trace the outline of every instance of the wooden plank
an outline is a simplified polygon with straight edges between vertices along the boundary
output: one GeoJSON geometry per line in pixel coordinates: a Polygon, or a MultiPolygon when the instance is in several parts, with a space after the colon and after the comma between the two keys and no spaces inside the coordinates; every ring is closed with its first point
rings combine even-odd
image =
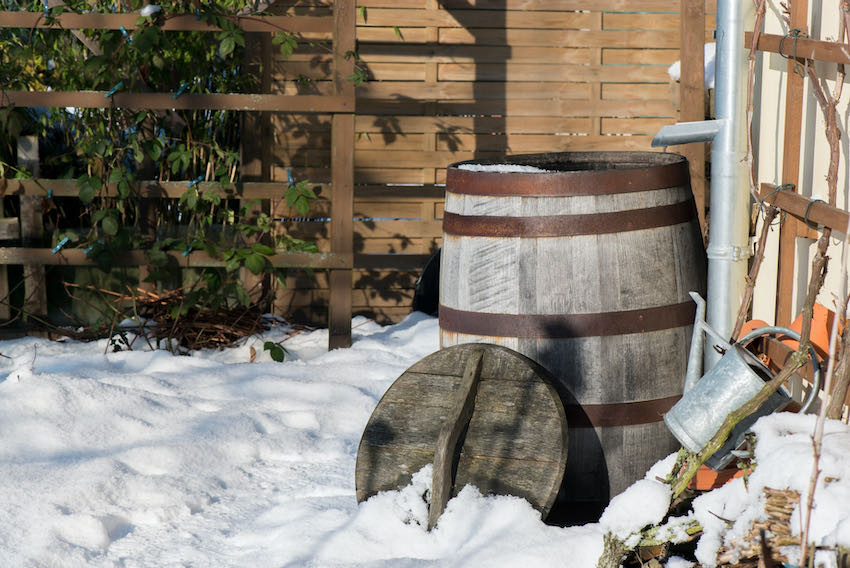
{"type": "Polygon", "coordinates": [[[26,107],[51,107],[161,109],[199,109],[255,111],[314,112],[351,112],[354,107],[353,101],[348,96],[247,94],[184,94],[177,98],[170,93],[141,93],[117,92],[108,98],[105,91],[81,91],[73,92],[51,91],[40,92],[30,91],[8,91],[3,91],[3,103],[26,107]]]}
{"type": "MultiPolygon", "coordinates": [[[[845,64],[850,64],[850,54],[845,43],[812,39],[802,37],[795,39],[780,35],[772,34],[760,34],[757,49],[766,52],[779,53],[786,57],[790,57],[794,52],[799,60],[807,59],[845,64]]],[[[748,46],[752,41],[752,32],[745,32],[745,42],[748,46]]]]}
{"type": "MultiPolygon", "coordinates": [[[[48,24],[42,12],[0,11],[0,28],[37,28],[118,30],[123,27],[128,30],[140,28],[145,24],[138,24],[139,13],[120,14],[116,13],[91,13],[81,14],[67,12],[53,18],[56,24],[48,24]]],[[[332,18],[326,17],[253,16],[252,16],[236,16],[229,19],[237,26],[247,32],[278,32],[282,30],[307,36],[311,39],[329,39],[333,28],[332,18]]],[[[160,28],[169,31],[221,31],[217,26],[213,26],[193,15],[181,14],[170,14],[160,28]]]]}
{"type": "MultiPolygon", "coordinates": [[[[284,191],[289,185],[285,182],[247,182],[235,183],[222,188],[215,182],[201,182],[195,185],[201,192],[214,191],[223,197],[247,199],[282,199],[284,191]]],[[[6,191],[6,195],[30,195],[44,197],[50,189],[55,197],[76,197],[79,193],[79,188],[74,180],[37,178],[33,180],[21,179],[8,179],[6,191]]],[[[180,198],[188,188],[189,181],[136,181],[132,187],[143,197],[154,198],[180,198]]],[[[108,184],[106,195],[111,196],[117,195],[117,184],[108,184]]],[[[284,173],[283,179],[287,179],[284,173]]]]}
{"type": "MultiPolygon", "coordinates": [[[[671,7],[669,2],[661,0],[599,0],[590,5],[585,1],[579,0],[441,0],[440,5],[447,10],[476,8],[484,10],[488,9],[523,10],[535,11],[542,10],[561,10],[568,11],[589,10],[608,11],[669,12],[671,7]]],[[[396,7],[417,8],[421,6],[423,0],[359,0],[358,5],[372,8],[383,7],[396,7]]]]}
{"type": "Polygon", "coordinates": [[[662,127],[670,123],[670,118],[645,118],[641,117],[629,118],[616,118],[602,117],[602,127],[601,134],[606,135],[640,135],[653,136],[662,127]]]}
{"type": "MultiPolygon", "coordinates": [[[[799,182],[802,133],[802,112],[805,84],[805,79],[794,72],[795,61],[789,59],[787,64],[783,138],[784,142],[782,165],[782,184],[791,183],[796,187],[799,182]]],[[[779,252],[774,324],[785,326],[789,325],[794,317],[793,300],[795,269],[795,255],[797,227],[797,220],[792,217],[780,216],[779,229],[779,252]]],[[[808,0],[798,0],[793,3],[790,26],[802,30],[803,34],[807,34],[808,0]]]]}
{"type": "Polygon", "coordinates": [[[775,206],[789,213],[804,223],[807,221],[816,226],[825,226],[842,233],[846,232],[849,216],[847,211],[818,200],[805,197],[795,192],[787,190],[776,191],[776,185],[763,183],[760,188],[760,195],[765,202],[775,206]]]}
{"type": "Polygon", "coordinates": [[[362,28],[394,26],[400,22],[415,23],[416,27],[427,27],[431,26],[443,28],[453,27],[474,28],[490,28],[497,27],[495,23],[509,29],[543,29],[580,30],[588,27],[591,16],[587,11],[535,11],[489,10],[485,9],[465,10],[460,9],[450,10],[375,8],[368,9],[366,22],[358,18],[358,33],[362,28]]]}
{"type": "MultiPolygon", "coordinates": [[[[356,122],[356,131],[361,132],[379,133],[385,132],[399,136],[403,133],[428,132],[436,132],[444,135],[507,132],[515,135],[532,134],[549,135],[555,132],[568,131],[576,125],[576,119],[572,117],[483,117],[437,116],[366,115],[357,113],[356,122]]],[[[621,103],[614,103],[611,108],[621,107],[626,114],[630,110],[621,103]]]]}
{"type": "MultiPolygon", "coordinates": [[[[531,46],[568,47],[646,48],[678,48],[680,43],[680,35],[679,31],[661,32],[612,31],[589,31],[577,30],[565,33],[556,30],[494,29],[484,29],[472,31],[461,28],[441,28],[440,33],[440,44],[463,44],[531,46]]],[[[711,34],[707,31],[704,36],[706,40],[711,40],[711,34]]]]}
{"type": "Polygon", "coordinates": [[[442,514],[451,495],[453,486],[452,468],[457,447],[461,434],[467,427],[475,407],[479,381],[481,373],[484,350],[471,350],[466,362],[460,384],[453,397],[454,403],[440,431],[435,445],[432,481],[432,497],[429,505],[428,530],[433,528],[442,514]]]}
{"type": "Polygon", "coordinates": [[[474,81],[460,81],[429,83],[422,81],[405,81],[385,80],[365,83],[357,89],[359,103],[367,99],[399,99],[405,97],[418,100],[428,99],[447,100],[496,99],[500,100],[511,99],[540,99],[544,100],[559,99],[582,99],[587,97],[588,84],[568,82],[557,83],[538,81],[509,82],[497,81],[490,82],[486,86],[474,81]]]}
{"type": "Polygon", "coordinates": [[[647,100],[670,101],[671,93],[670,83],[666,84],[661,83],[655,84],[642,83],[640,84],[618,83],[607,83],[602,85],[602,100],[647,100]]]}
{"type": "MultiPolygon", "coordinates": [[[[353,229],[352,225],[354,190],[354,114],[334,114],[332,121],[332,144],[330,161],[332,171],[331,252],[349,255],[353,252],[353,229]]],[[[355,100],[353,85],[347,78],[354,72],[353,61],[347,55],[355,46],[355,8],[353,0],[337,0],[334,4],[334,72],[333,77],[336,93],[351,101],[355,100]]],[[[329,349],[351,346],[351,326],[352,308],[351,297],[352,275],[350,269],[331,271],[329,276],[331,288],[328,323],[329,337],[329,349]]]]}
{"type": "MultiPolygon", "coordinates": [[[[23,305],[23,319],[26,323],[31,316],[45,317],[47,313],[47,298],[46,283],[44,267],[30,259],[25,259],[23,265],[23,274],[25,295],[23,305]]],[[[19,201],[21,242],[26,246],[40,246],[44,235],[42,198],[34,196],[21,196],[19,201]]],[[[38,177],[40,169],[40,162],[38,136],[19,136],[17,143],[17,154],[19,166],[29,171],[34,177],[38,177]]]]}
{"type": "Polygon", "coordinates": [[[665,31],[678,31],[681,26],[679,13],[671,13],[666,13],[603,13],[604,30],[652,32],[665,31]]]}
{"type": "MultiPolygon", "coordinates": [[[[575,82],[649,82],[669,82],[669,76],[665,66],[645,65],[582,65],[564,64],[560,65],[517,63],[508,62],[503,64],[461,63],[439,64],[439,80],[444,81],[506,81],[575,82]]],[[[383,65],[375,65],[375,76],[380,80],[380,73],[384,75],[383,65]]]]}
{"type": "Polygon", "coordinates": [[[550,63],[590,63],[589,49],[579,48],[549,47],[536,46],[528,47],[463,45],[459,46],[434,44],[396,45],[367,44],[361,46],[359,54],[366,63],[380,62],[427,63],[432,62],[443,63],[464,61],[482,63],[496,63],[508,61],[538,63],[542,61],[550,63]]]}
{"type": "MultiPolygon", "coordinates": [[[[98,263],[88,257],[83,249],[63,249],[54,254],[51,249],[27,247],[0,247],[0,264],[6,265],[13,264],[80,266],[94,266],[98,263]]],[[[283,252],[267,257],[271,264],[276,267],[310,268],[323,269],[350,269],[353,265],[353,255],[323,252],[317,253],[291,252],[283,252]]],[[[212,267],[223,268],[226,264],[225,260],[214,259],[202,251],[195,251],[185,257],[179,251],[167,251],[168,255],[174,259],[181,266],[189,268],[202,267],[212,267]]],[[[115,266],[138,266],[147,263],[145,250],[131,250],[125,252],[121,257],[112,259],[115,266]]]]}
{"type": "MultiPolygon", "coordinates": [[[[684,122],[705,120],[704,42],[699,32],[705,29],[706,23],[705,4],[704,0],[681,0],[681,34],[683,41],[681,50],[680,107],[679,121],[684,122]]],[[[676,150],[688,159],[691,185],[703,235],[707,234],[706,210],[708,205],[706,178],[706,143],[693,143],[679,146],[676,150]]]]}
{"type": "MultiPolygon", "coordinates": [[[[630,101],[625,104],[621,101],[613,100],[553,100],[542,102],[538,100],[491,100],[483,99],[476,101],[438,101],[436,107],[437,115],[481,115],[494,114],[518,117],[523,116],[565,117],[586,116],[625,116],[633,115],[642,116],[674,116],[676,113],[670,100],[642,100],[630,101]]],[[[420,103],[396,103],[381,101],[358,101],[358,110],[362,110],[365,114],[423,114],[424,105],[420,103]]],[[[634,84],[629,86],[637,90],[641,85],[634,84]]]]}
{"type": "MultiPolygon", "coordinates": [[[[603,49],[602,64],[609,65],[638,64],[642,64],[663,65],[668,66],[679,59],[679,51],[672,49],[603,49]]],[[[699,35],[695,35],[697,40],[701,39],[699,35]]]]}

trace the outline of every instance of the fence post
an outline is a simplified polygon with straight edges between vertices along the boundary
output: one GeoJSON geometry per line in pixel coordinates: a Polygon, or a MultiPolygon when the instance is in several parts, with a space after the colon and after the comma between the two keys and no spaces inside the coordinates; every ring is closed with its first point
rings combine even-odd
{"type": "MultiPolygon", "coordinates": [[[[680,122],[699,121],[706,119],[705,102],[704,63],[705,23],[706,17],[704,0],[682,0],[680,21],[681,31],[681,41],[680,60],[681,64],[680,83],[680,122]]],[[[690,169],[690,180],[703,236],[707,235],[706,208],[708,201],[706,193],[706,143],[701,143],[684,144],[677,150],[687,158],[690,169]]]]}
{"type": "MultiPolygon", "coordinates": [[[[331,225],[330,230],[332,252],[353,254],[354,142],[354,113],[335,113],[332,120],[332,155],[331,159],[332,177],[331,225]]],[[[354,85],[347,79],[353,72],[353,62],[349,52],[354,50],[355,20],[355,9],[353,0],[335,0],[334,5],[334,80],[335,94],[348,96],[354,101],[354,85]]],[[[353,269],[335,269],[329,271],[330,289],[329,312],[329,349],[351,346],[351,330],[353,269]]]]}
{"type": "MultiPolygon", "coordinates": [[[[271,113],[256,111],[242,113],[241,176],[243,181],[271,181],[271,149],[274,143],[271,133],[271,113]]],[[[245,54],[246,70],[256,81],[256,91],[265,94],[271,93],[274,58],[271,52],[274,48],[270,34],[266,32],[246,34],[246,45],[245,54]]],[[[258,303],[262,312],[271,311],[274,301],[272,294],[272,279],[268,273],[256,275],[243,267],[240,271],[240,279],[245,289],[251,292],[252,302],[258,303]]],[[[270,199],[262,199],[259,203],[252,205],[246,212],[247,218],[254,218],[263,213],[269,214],[271,210],[270,199]]],[[[272,236],[266,236],[261,240],[265,244],[273,246],[272,236]]],[[[245,206],[244,199],[239,205],[245,206]]]]}
{"type": "MultiPolygon", "coordinates": [[[[45,270],[44,265],[24,265],[23,267],[23,274],[25,294],[23,309],[23,321],[27,322],[30,315],[47,316],[47,304],[45,270]]],[[[20,221],[22,246],[29,247],[40,247],[43,243],[42,197],[38,196],[20,195],[20,221]]],[[[24,168],[31,172],[33,178],[39,178],[39,152],[37,136],[21,136],[18,140],[17,150],[19,167],[24,168]]]]}

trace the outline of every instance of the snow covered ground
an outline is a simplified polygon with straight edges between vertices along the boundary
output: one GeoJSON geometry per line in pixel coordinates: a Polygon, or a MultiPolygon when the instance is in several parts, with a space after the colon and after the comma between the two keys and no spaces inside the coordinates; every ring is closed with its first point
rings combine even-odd
{"type": "MultiPolygon", "coordinates": [[[[546,526],[526,501],[511,497],[483,497],[471,486],[450,502],[436,529],[425,531],[426,506],[421,497],[430,480],[426,469],[403,491],[383,493],[358,506],[354,496],[354,463],[361,432],[384,390],[413,363],[438,349],[438,320],[416,313],[398,325],[383,327],[363,318],[355,318],[353,347],[327,352],[327,330],[301,333],[286,340],[287,362],[275,364],[262,349],[263,340],[285,340],[285,329],[274,330],[230,350],[179,356],[145,350],[139,341],[132,351],[112,352],[108,343],[50,342],[32,337],[0,343],[0,566],[195,566],[202,567],[329,566],[386,567],[460,566],[594,567],[601,551],[603,533],[610,531],[624,538],[648,523],[658,523],[666,510],[670,490],[654,478],[670,471],[672,456],[614,501],[598,524],[565,528],[546,526]],[[256,362],[249,362],[252,345],[258,353],[256,362]]],[[[743,526],[729,528],[717,518],[746,520],[758,515],[760,487],[790,485],[805,492],[809,477],[811,417],[770,416],[759,423],[764,440],[756,448],[759,464],[746,489],[740,479],[700,498],[692,515],[707,527],[697,552],[707,563],[724,538],[733,539],[743,526]]],[[[816,493],[815,536],[821,543],[850,545],[850,430],[845,424],[829,423],[820,485],[816,493]]],[[[678,559],[667,566],[690,566],[678,559]]]]}

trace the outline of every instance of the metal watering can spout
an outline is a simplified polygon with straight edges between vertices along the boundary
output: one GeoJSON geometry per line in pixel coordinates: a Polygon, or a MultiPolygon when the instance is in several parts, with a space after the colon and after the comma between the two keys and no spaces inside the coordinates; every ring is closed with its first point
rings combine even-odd
{"type": "MultiPolygon", "coordinates": [[[[697,292],[689,292],[697,306],[683,396],[664,417],[664,422],[677,439],[691,452],[700,452],[722,425],[728,415],[753,398],[774,375],[755,355],[744,348],[753,340],[764,335],[783,335],[799,341],[799,334],[788,328],[773,326],[756,329],[732,345],[705,322],[705,301],[697,292]],[[715,366],[700,377],[707,333],[724,349],[725,353],[715,366]]],[[[733,458],[732,452],[742,444],[746,433],[758,418],[784,408],[792,400],[785,387],[780,387],[756,412],[745,418],[735,427],[725,445],[706,461],[706,465],[716,470],[723,469],[733,458]]],[[[817,396],[820,383],[820,369],[816,352],[811,347],[812,361],[814,366],[813,387],[800,412],[807,412],[817,396]]]]}
{"type": "Polygon", "coordinates": [[[704,352],[704,339],[706,331],[727,351],[732,348],[728,341],[707,324],[705,320],[706,302],[698,292],[692,291],[688,293],[697,305],[688,359],[685,382],[683,391],[687,392],[693,388],[702,375],[704,352]]]}

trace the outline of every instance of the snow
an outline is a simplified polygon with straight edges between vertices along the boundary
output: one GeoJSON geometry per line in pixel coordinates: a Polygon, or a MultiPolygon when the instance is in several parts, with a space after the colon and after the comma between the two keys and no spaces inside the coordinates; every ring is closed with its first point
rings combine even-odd
{"type": "MultiPolygon", "coordinates": [[[[631,543],[643,527],[663,522],[670,500],[670,488],[660,481],[670,472],[675,456],[664,459],[624,493],[614,498],[599,523],[567,528],[545,525],[528,502],[513,496],[483,496],[469,485],[450,501],[436,528],[428,533],[426,497],[430,489],[430,465],[416,475],[409,486],[376,495],[360,505],[355,501],[354,470],[359,436],[382,394],[409,366],[439,348],[437,319],[416,313],[396,325],[383,327],[365,318],[354,318],[352,348],[327,351],[327,329],[291,335],[284,325],[227,350],[193,352],[190,357],[149,350],[143,340],[133,341],[133,350],[113,352],[107,340],[89,343],[28,338],[0,342],[0,566],[136,567],[187,566],[221,567],[306,566],[394,567],[595,567],[608,531],[631,543]],[[264,341],[282,341],[288,355],[285,363],[274,363],[262,348],[264,341]],[[250,362],[251,346],[257,351],[256,362],[250,362]]],[[[740,479],[698,498],[690,515],[669,521],[668,530],[684,538],[684,524],[697,518],[706,531],[699,541],[698,560],[709,566],[718,547],[746,532],[745,522],[759,516],[761,487],[807,489],[810,470],[812,418],[782,414],[764,418],[756,424],[758,466],[745,485],[740,479]],[[719,517],[736,520],[731,529],[719,517]]],[[[850,429],[842,423],[827,422],[812,534],[819,543],[850,545],[850,481],[846,474],[850,443],[850,429]]],[[[667,567],[686,568],[694,564],[685,558],[670,558],[667,567]]]]}
{"type": "MultiPolygon", "coordinates": [[[[715,71],[715,43],[706,43],[704,46],[704,80],[706,89],[714,89],[715,71]]],[[[679,81],[681,76],[681,61],[676,61],[668,67],[668,74],[673,81],[679,81]]]]}
{"type": "Polygon", "coordinates": [[[459,164],[457,169],[479,172],[512,173],[551,173],[550,170],[543,169],[528,165],[512,164],[459,164]]]}

